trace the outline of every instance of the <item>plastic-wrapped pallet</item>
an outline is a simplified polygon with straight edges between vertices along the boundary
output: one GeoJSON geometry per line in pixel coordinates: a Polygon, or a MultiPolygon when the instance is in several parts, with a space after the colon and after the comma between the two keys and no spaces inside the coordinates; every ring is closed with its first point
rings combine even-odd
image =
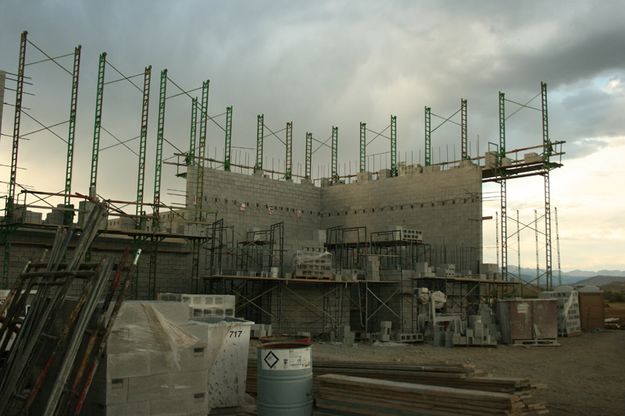
{"type": "Polygon", "coordinates": [[[225,318],[221,319],[207,318],[200,321],[192,321],[184,328],[199,339],[207,343],[208,349],[208,364],[209,370],[207,383],[208,391],[207,399],[209,408],[237,407],[243,404],[246,384],[250,333],[253,322],[235,318],[225,318]]]}
{"type": "Polygon", "coordinates": [[[108,342],[106,359],[101,362],[88,395],[85,414],[110,416],[131,414],[136,415],[204,415],[208,412],[207,391],[209,364],[206,341],[199,339],[184,329],[188,321],[189,309],[185,304],[170,302],[144,302],[134,301],[123,303],[108,342]]]}

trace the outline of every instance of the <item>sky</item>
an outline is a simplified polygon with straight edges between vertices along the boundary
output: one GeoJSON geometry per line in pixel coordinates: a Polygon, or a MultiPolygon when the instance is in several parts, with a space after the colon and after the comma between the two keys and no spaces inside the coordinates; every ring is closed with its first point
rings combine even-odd
{"type": "MultiPolygon", "coordinates": [[[[145,199],[151,202],[160,70],[167,68],[169,77],[187,91],[210,79],[209,113],[223,126],[225,106],[233,105],[233,158],[253,164],[257,114],[264,114],[265,124],[277,132],[293,121],[295,173],[302,173],[305,132],[323,142],[330,136],[332,126],[339,126],[339,172],[355,173],[358,159],[359,121],[378,132],[388,127],[391,113],[397,116],[399,159],[411,163],[423,162],[424,107],[429,105],[434,113],[445,118],[458,110],[461,98],[467,98],[470,153],[474,157],[487,151],[488,142],[498,142],[497,105],[498,90],[514,101],[524,103],[539,94],[541,80],[548,84],[550,140],[565,140],[563,166],[551,173],[552,206],[558,207],[559,244],[553,240],[555,262],[559,245],[561,269],[625,269],[625,222],[622,218],[625,195],[619,188],[625,177],[625,53],[625,1],[536,1],[514,2],[486,1],[313,1],[81,1],[57,0],[35,1],[4,0],[0,4],[0,69],[16,73],[20,31],[29,30],[29,40],[54,57],[69,53],[82,44],[73,191],[88,193],[98,55],[105,51],[110,63],[140,86],[145,66],[152,65],[145,199]]],[[[66,144],[48,131],[25,136],[20,143],[18,183],[30,189],[57,191],[63,190],[66,144]]],[[[29,65],[24,105],[27,113],[48,126],[68,119],[71,78],[51,62],[29,65]]],[[[101,151],[97,193],[110,199],[135,200],[138,140],[101,151]]],[[[125,80],[105,86],[102,125],[122,141],[139,135],[141,94],[125,80]]],[[[188,150],[191,99],[183,95],[167,100],[164,157],[175,162],[174,154],[188,150]]],[[[508,210],[526,225],[544,214],[542,179],[532,178],[511,181],[508,187],[508,210]]],[[[542,143],[540,112],[524,108],[507,121],[507,149],[521,148],[542,143]]],[[[459,159],[459,127],[447,122],[433,133],[433,162],[459,159]]],[[[0,142],[0,198],[6,195],[13,110],[5,104],[0,142]]],[[[174,165],[164,165],[163,200],[170,205],[184,202],[179,193],[185,186],[174,165]]],[[[370,168],[388,167],[388,140],[380,136],[368,148],[370,168]]],[[[530,227],[521,232],[522,267],[535,267],[535,234],[530,227]]],[[[265,141],[265,167],[284,165],[284,146],[272,136],[265,141]]],[[[224,133],[216,123],[208,123],[208,155],[222,158],[224,133]]],[[[495,220],[484,222],[484,261],[496,261],[495,220]]],[[[329,170],[329,150],[322,145],[313,156],[313,177],[329,170]]],[[[498,208],[497,186],[484,186],[484,216],[494,215],[498,208]]],[[[26,62],[36,62],[44,57],[29,44],[26,62]]],[[[26,116],[22,124],[22,135],[40,127],[26,116]]],[[[116,144],[115,139],[102,131],[101,148],[116,144]]],[[[516,264],[516,241],[510,241],[509,262],[516,264]]],[[[67,123],[51,129],[62,137],[67,137],[67,123]]],[[[107,68],[106,81],[118,79],[112,67],[107,68]]],[[[5,102],[14,103],[13,91],[6,91],[5,102]]],[[[69,69],[72,57],[58,59],[69,69]]],[[[169,82],[168,95],[176,94],[176,87],[169,82]]],[[[507,104],[510,113],[516,110],[514,103],[507,104]]],[[[540,108],[538,98],[528,104],[540,108]]]]}

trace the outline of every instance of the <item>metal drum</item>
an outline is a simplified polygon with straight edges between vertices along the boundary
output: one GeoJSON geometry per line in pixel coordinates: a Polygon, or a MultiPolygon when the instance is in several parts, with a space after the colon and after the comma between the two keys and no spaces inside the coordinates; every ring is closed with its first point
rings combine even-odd
{"type": "Polygon", "coordinates": [[[313,402],[312,389],[313,374],[311,356],[311,346],[306,344],[290,342],[274,342],[260,345],[257,349],[257,416],[308,416],[312,415],[313,402]]]}

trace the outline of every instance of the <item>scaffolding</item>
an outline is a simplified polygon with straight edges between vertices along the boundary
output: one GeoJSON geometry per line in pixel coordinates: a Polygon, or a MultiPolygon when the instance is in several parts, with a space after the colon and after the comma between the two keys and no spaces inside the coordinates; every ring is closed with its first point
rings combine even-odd
{"type": "MultiPolygon", "coordinates": [[[[20,229],[51,232],[53,226],[12,223],[17,201],[18,140],[26,135],[20,132],[21,115],[25,115],[41,125],[40,131],[52,132],[50,127],[68,123],[68,139],[61,138],[67,145],[64,188],[59,192],[23,190],[25,209],[30,206],[38,208],[50,198],[62,198],[64,217],[63,224],[70,226],[74,211],[71,200],[92,201],[98,197],[97,188],[99,158],[101,150],[121,146],[138,156],[136,201],[107,200],[114,212],[135,222],[132,230],[99,230],[100,235],[129,237],[134,243],[149,252],[146,296],[154,298],[159,289],[157,276],[160,247],[166,239],[180,239],[190,245],[191,269],[189,290],[195,292],[206,291],[238,294],[241,300],[238,307],[247,317],[259,322],[275,319],[279,322],[290,319],[283,309],[284,296],[298,299],[300,307],[313,313],[321,322],[322,332],[336,331],[344,324],[346,313],[353,313],[365,333],[369,332],[374,321],[384,313],[399,319],[401,331],[415,329],[406,327],[404,301],[419,284],[444,290],[451,299],[450,307],[504,295],[518,283],[509,281],[508,252],[508,226],[506,183],[509,179],[538,175],[544,176],[545,213],[546,287],[552,288],[550,171],[563,165],[553,160],[562,154],[562,141],[552,141],[549,136],[546,83],[541,84],[542,145],[516,150],[506,150],[506,120],[516,113],[506,114],[506,103],[511,102],[523,108],[536,108],[506,99],[504,92],[499,94],[499,137],[495,166],[483,166],[483,182],[498,182],[501,187],[501,244],[502,280],[485,281],[474,277],[414,277],[413,273],[418,263],[446,261],[451,247],[434,247],[423,242],[402,240],[396,230],[370,233],[365,226],[328,228],[324,248],[333,254],[334,267],[339,274],[344,270],[365,270],[367,256],[379,256],[381,267],[389,281],[288,279],[285,270],[285,231],[283,222],[272,224],[269,228],[249,231],[243,240],[235,242],[233,225],[226,223],[206,207],[204,176],[207,161],[229,171],[236,166],[259,172],[275,172],[263,169],[263,140],[271,135],[285,146],[285,164],[281,179],[289,181],[298,176],[293,173],[293,122],[287,122],[285,128],[275,131],[266,125],[263,114],[257,115],[256,158],[253,166],[236,165],[231,158],[232,138],[232,106],[227,106],[224,114],[209,116],[209,81],[205,80],[199,88],[185,90],[169,77],[166,68],[160,72],[153,203],[144,202],[151,68],[147,65],[142,73],[128,76],[111,64],[105,52],[99,56],[89,188],[89,198],[72,191],[73,158],[81,49],[76,47],[73,53],[53,58],[29,41],[25,31],[20,40],[9,189],[2,235],[4,246],[3,276],[7,284],[11,243],[8,231],[20,229]],[[26,112],[23,104],[24,84],[28,85],[25,67],[30,64],[51,61],[72,76],[69,120],[48,127],[26,112]],[[178,157],[184,157],[185,174],[195,194],[184,213],[172,210],[171,215],[178,215],[185,226],[184,231],[164,230],[160,209],[169,207],[162,202],[161,187],[165,142],[174,148],[178,157]],[[104,87],[117,82],[128,85],[143,94],[139,136],[121,139],[102,125],[104,87]],[[167,139],[165,123],[167,101],[182,95],[192,102],[188,152],[184,152],[167,139]],[[206,150],[209,120],[224,131],[223,161],[207,158],[206,150]],[[25,64],[27,44],[33,46],[47,57],[43,60],[25,64]],[[542,149],[541,160],[518,160],[519,151],[542,149]],[[319,287],[319,298],[307,299],[297,292],[299,287],[319,287]],[[118,142],[111,146],[100,148],[101,130],[118,142]],[[65,56],[73,56],[73,68],[67,69],[58,61],[65,56]],[[109,69],[119,77],[109,81],[104,77],[109,69]],[[129,147],[128,143],[139,139],[138,153],[129,147]],[[143,87],[135,83],[134,78],[143,75],[143,87]],[[124,206],[134,207],[134,214],[125,213],[124,206]],[[225,114],[225,127],[215,120],[225,114]],[[32,205],[26,204],[26,196],[37,199],[32,205]],[[167,96],[170,85],[179,90],[167,96]],[[201,90],[200,99],[189,94],[201,90]],[[187,227],[196,226],[191,233],[187,227]]],[[[439,116],[425,106],[425,165],[432,165],[431,134],[444,124],[449,123],[460,125],[461,159],[443,166],[481,159],[470,157],[468,149],[467,100],[462,98],[460,109],[448,117],[439,116]],[[443,119],[432,129],[431,116],[443,119]],[[460,123],[452,120],[460,112],[460,123]]],[[[380,136],[389,140],[390,175],[398,176],[397,129],[396,115],[390,115],[390,124],[380,131],[370,130],[364,122],[360,123],[359,171],[367,173],[367,147],[380,136]],[[375,135],[368,140],[367,133],[375,135]]],[[[330,149],[330,183],[338,184],[348,175],[339,175],[338,156],[338,126],[332,126],[330,136],[324,141],[317,140],[310,131],[306,133],[304,179],[312,181],[312,157],[322,146],[330,149]],[[320,145],[313,151],[313,140],[320,145]]],[[[140,295],[140,277],[137,273],[133,284],[135,298],[140,295]]],[[[556,211],[556,232],[559,270],[560,253],[556,211]]],[[[532,225],[538,236],[538,215],[532,225]]],[[[520,222],[517,214],[517,240],[520,222]]],[[[537,274],[537,283],[543,275],[537,274]]]]}
{"type": "Polygon", "coordinates": [[[380,137],[387,139],[390,145],[389,151],[380,153],[384,155],[388,154],[390,159],[390,176],[394,177],[398,175],[397,148],[397,117],[394,115],[390,115],[390,122],[385,128],[380,131],[373,130],[367,127],[367,123],[363,122],[360,123],[359,172],[366,172],[368,168],[367,165],[368,155],[373,157],[380,154],[367,154],[367,149],[370,144],[380,137]],[[367,133],[371,133],[375,135],[371,140],[367,140],[367,133]]]}
{"type": "MultiPolygon", "coordinates": [[[[562,149],[564,141],[552,141],[549,136],[547,101],[547,83],[541,82],[541,91],[525,103],[521,103],[507,98],[503,92],[499,92],[499,145],[497,146],[495,166],[486,166],[483,170],[483,182],[498,182],[500,186],[500,208],[501,222],[500,226],[501,248],[501,272],[504,280],[509,280],[508,263],[508,221],[509,217],[507,213],[507,180],[539,175],[543,177],[544,204],[545,272],[545,290],[553,290],[551,219],[550,171],[562,166],[561,158],[564,153],[562,149]],[[542,145],[507,151],[506,146],[506,121],[523,109],[530,109],[541,113],[542,145]],[[540,158],[519,160],[517,153],[534,149],[541,150],[540,158]],[[512,114],[506,115],[506,103],[511,103],[519,106],[512,114]],[[529,104],[540,96],[541,98],[541,107],[537,108],[529,104]],[[559,157],[559,162],[552,161],[553,157],[559,157]]],[[[540,272],[535,280],[537,286],[540,291],[540,272]]]]}

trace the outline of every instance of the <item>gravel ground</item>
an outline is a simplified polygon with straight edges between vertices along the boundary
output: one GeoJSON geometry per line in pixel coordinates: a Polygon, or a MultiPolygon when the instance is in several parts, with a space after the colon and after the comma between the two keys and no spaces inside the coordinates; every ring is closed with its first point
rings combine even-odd
{"type": "Polygon", "coordinates": [[[568,338],[560,338],[560,347],[522,347],[500,346],[496,348],[466,347],[442,348],[429,345],[372,344],[357,344],[351,347],[340,344],[318,343],[313,344],[313,359],[421,363],[445,363],[452,364],[463,363],[475,365],[478,369],[496,376],[524,377],[535,383],[547,384],[547,389],[534,391],[534,397],[546,402],[551,415],[625,415],[625,331],[609,330],[568,338]]]}

